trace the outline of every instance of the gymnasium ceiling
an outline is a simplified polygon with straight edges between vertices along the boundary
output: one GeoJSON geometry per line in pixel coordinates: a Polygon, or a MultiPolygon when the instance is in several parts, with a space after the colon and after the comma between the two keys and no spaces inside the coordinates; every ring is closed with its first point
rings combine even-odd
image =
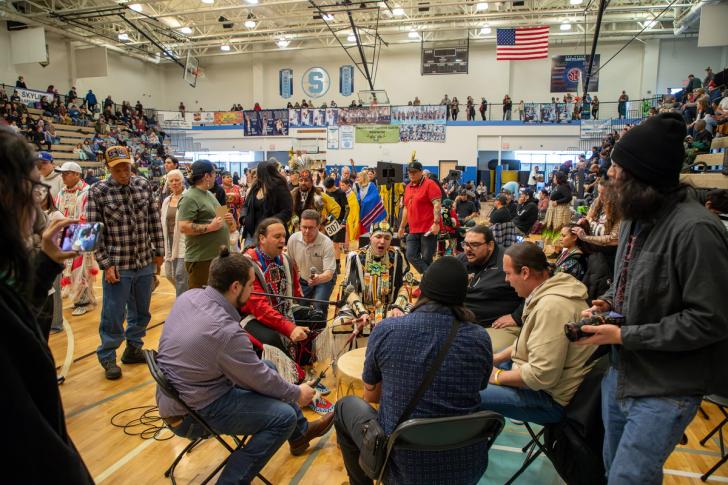
{"type": "MultiPolygon", "coordinates": [[[[119,52],[157,62],[175,58],[184,62],[188,52],[197,57],[329,47],[356,46],[352,20],[362,47],[372,46],[376,37],[386,44],[417,43],[421,41],[469,39],[471,43],[495,43],[495,28],[502,27],[551,25],[551,45],[567,44],[591,44],[599,0],[537,0],[489,2],[444,0],[114,0],[0,0],[0,18],[43,26],[48,30],[88,44],[103,45],[119,52]]],[[[600,41],[626,41],[643,30],[638,39],[696,34],[700,0],[610,0],[604,14],[600,41]]]]}

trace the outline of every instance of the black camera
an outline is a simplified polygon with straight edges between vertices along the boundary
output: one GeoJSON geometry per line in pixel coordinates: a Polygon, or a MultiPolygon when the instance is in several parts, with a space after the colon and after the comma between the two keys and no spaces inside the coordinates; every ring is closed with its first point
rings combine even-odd
{"type": "Polygon", "coordinates": [[[620,326],[624,324],[625,320],[624,316],[615,312],[596,313],[589,317],[585,318],[576,322],[571,322],[564,325],[565,334],[568,339],[573,342],[592,335],[588,333],[583,332],[582,327],[585,325],[599,326],[600,325],[610,324],[620,326]]]}

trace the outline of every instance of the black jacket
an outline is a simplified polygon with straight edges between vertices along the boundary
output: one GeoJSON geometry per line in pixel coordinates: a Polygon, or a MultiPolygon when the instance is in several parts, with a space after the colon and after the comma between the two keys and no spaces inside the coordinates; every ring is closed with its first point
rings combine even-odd
{"type": "Polygon", "coordinates": [[[246,198],[245,205],[246,213],[244,225],[245,231],[245,235],[249,236],[253,235],[258,224],[264,219],[270,217],[275,217],[281,219],[286,227],[291,218],[293,201],[285,183],[277,184],[271,192],[266,193],[263,204],[263,211],[256,212],[254,203],[256,195],[252,189],[246,198]]]}
{"type": "Polygon", "coordinates": [[[550,194],[550,201],[555,202],[558,204],[567,204],[571,202],[572,196],[572,192],[571,188],[568,183],[564,184],[559,184],[554,187],[550,194]]]}
{"type": "Polygon", "coordinates": [[[531,228],[532,228],[538,217],[538,208],[537,203],[532,199],[530,199],[523,204],[519,204],[517,207],[516,216],[512,221],[517,228],[525,234],[528,234],[531,228]]]}
{"type": "Polygon", "coordinates": [[[512,216],[510,211],[509,211],[508,207],[500,207],[502,208],[497,208],[492,211],[489,217],[491,224],[504,223],[508,222],[512,220],[512,216]]]}
{"type": "MultiPolygon", "coordinates": [[[[617,394],[619,398],[647,396],[699,396],[710,394],[728,395],[728,368],[725,364],[725,357],[728,353],[728,299],[725,292],[728,285],[728,234],[718,218],[696,202],[691,193],[686,200],[662,211],[654,224],[642,227],[637,236],[633,257],[630,263],[621,313],[625,316],[626,322],[621,329],[623,343],[619,348],[617,394]]],[[[602,299],[613,302],[628,242],[635,229],[634,221],[622,221],[613,283],[602,299]]]]}
{"type": "Polygon", "coordinates": [[[5,396],[0,401],[0,411],[5,418],[6,435],[14,437],[12,443],[2,455],[4,474],[3,481],[9,483],[32,483],[89,484],[93,481],[68,434],[58,386],[54,360],[46,342],[41,333],[31,308],[40,308],[55,278],[64,267],[52,261],[43,253],[39,253],[34,262],[35,275],[30,297],[24,297],[3,282],[0,282],[0,311],[3,316],[0,340],[0,386],[5,396]]]}
{"type": "Polygon", "coordinates": [[[492,255],[484,265],[470,265],[463,253],[456,257],[465,265],[470,279],[465,302],[465,306],[476,314],[476,323],[485,326],[489,326],[501,316],[511,314],[520,327],[522,323],[521,317],[523,309],[523,301],[505,280],[505,274],[503,270],[503,250],[496,245],[492,255]]]}

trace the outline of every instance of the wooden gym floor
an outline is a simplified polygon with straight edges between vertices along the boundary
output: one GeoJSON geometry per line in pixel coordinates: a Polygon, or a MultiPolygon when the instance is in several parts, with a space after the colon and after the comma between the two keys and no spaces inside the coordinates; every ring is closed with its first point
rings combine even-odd
{"type": "MultiPolygon", "coordinates": [[[[164,430],[158,438],[170,438],[163,441],[125,434],[124,430],[109,423],[113,415],[126,410],[117,421],[126,423],[140,417],[143,410],[134,408],[155,405],[155,385],[144,364],[122,365],[123,377],[116,381],[107,381],[94,353],[99,342],[98,329],[100,306],[85,315],[74,318],[67,307],[63,314],[73,329],[76,361],[72,365],[61,390],[69,431],[93,477],[100,484],[165,484],[170,482],[162,474],[188,442],[164,430]]],[[[327,435],[315,440],[307,453],[298,457],[291,456],[285,444],[261,472],[272,484],[340,484],[348,482],[333,428],[327,435]]],[[[666,463],[664,484],[701,484],[699,477],[719,459],[719,445],[716,437],[702,447],[698,441],[720,421],[719,412],[712,404],[704,403],[703,407],[710,417],[706,420],[699,413],[688,429],[689,444],[678,447],[666,463]]],[[[523,459],[521,448],[529,441],[524,427],[508,422],[490,453],[490,464],[481,484],[502,484],[517,470],[523,459]]],[[[211,472],[227,453],[215,440],[209,440],[196,448],[179,463],[175,474],[179,484],[198,483],[211,472]]],[[[145,348],[156,348],[164,321],[175,299],[173,286],[164,278],[160,278],[161,282],[152,299],[150,328],[145,339],[145,348]]],[[[547,459],[539,457],[516,483],[546,485],[563,483],[547,459]]],[[[59,367],[65,358],[68,340],[65,331],[51,336],[50,345],[59,367]]],[[[710,482],[728,483],[728,466],[724,466],[711,477],[710,482]]],[[[336,380],[331,375],[324,381],[333,391],[328,399],[336,401],[336,380]]],[[[100,280],[96,279],[96,289],[99,303],[101,299],[100,280]]],[[[305,413],[312,421],[318,416],[306,408],[305,413]]]]}

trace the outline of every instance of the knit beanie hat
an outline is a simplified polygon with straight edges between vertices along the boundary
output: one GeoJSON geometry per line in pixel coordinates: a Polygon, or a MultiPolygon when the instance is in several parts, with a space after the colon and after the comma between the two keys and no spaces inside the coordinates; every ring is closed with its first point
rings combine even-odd
{"type": "Polygon", "coordinates": [[[646,120],[641,124],[632,128],[621,137],[612,150],[611,159],[636,178],[643,182],[658,188],[671,188],[679,185],[679,176],[685,157],[685,151],[683,143],[687,133],[685,122],[681,115],[671,112],[659,114],[646,120]]]}
{"type": "Polygon", "coordinates": [[[420,285],[421,294],[435,301],[448,305],[462,305],[466,297],[468,281],[467,271],[463,263],[456,258],[451,256],[446,256],[438,259],[428,267],[423,276],[420,285]]]}

